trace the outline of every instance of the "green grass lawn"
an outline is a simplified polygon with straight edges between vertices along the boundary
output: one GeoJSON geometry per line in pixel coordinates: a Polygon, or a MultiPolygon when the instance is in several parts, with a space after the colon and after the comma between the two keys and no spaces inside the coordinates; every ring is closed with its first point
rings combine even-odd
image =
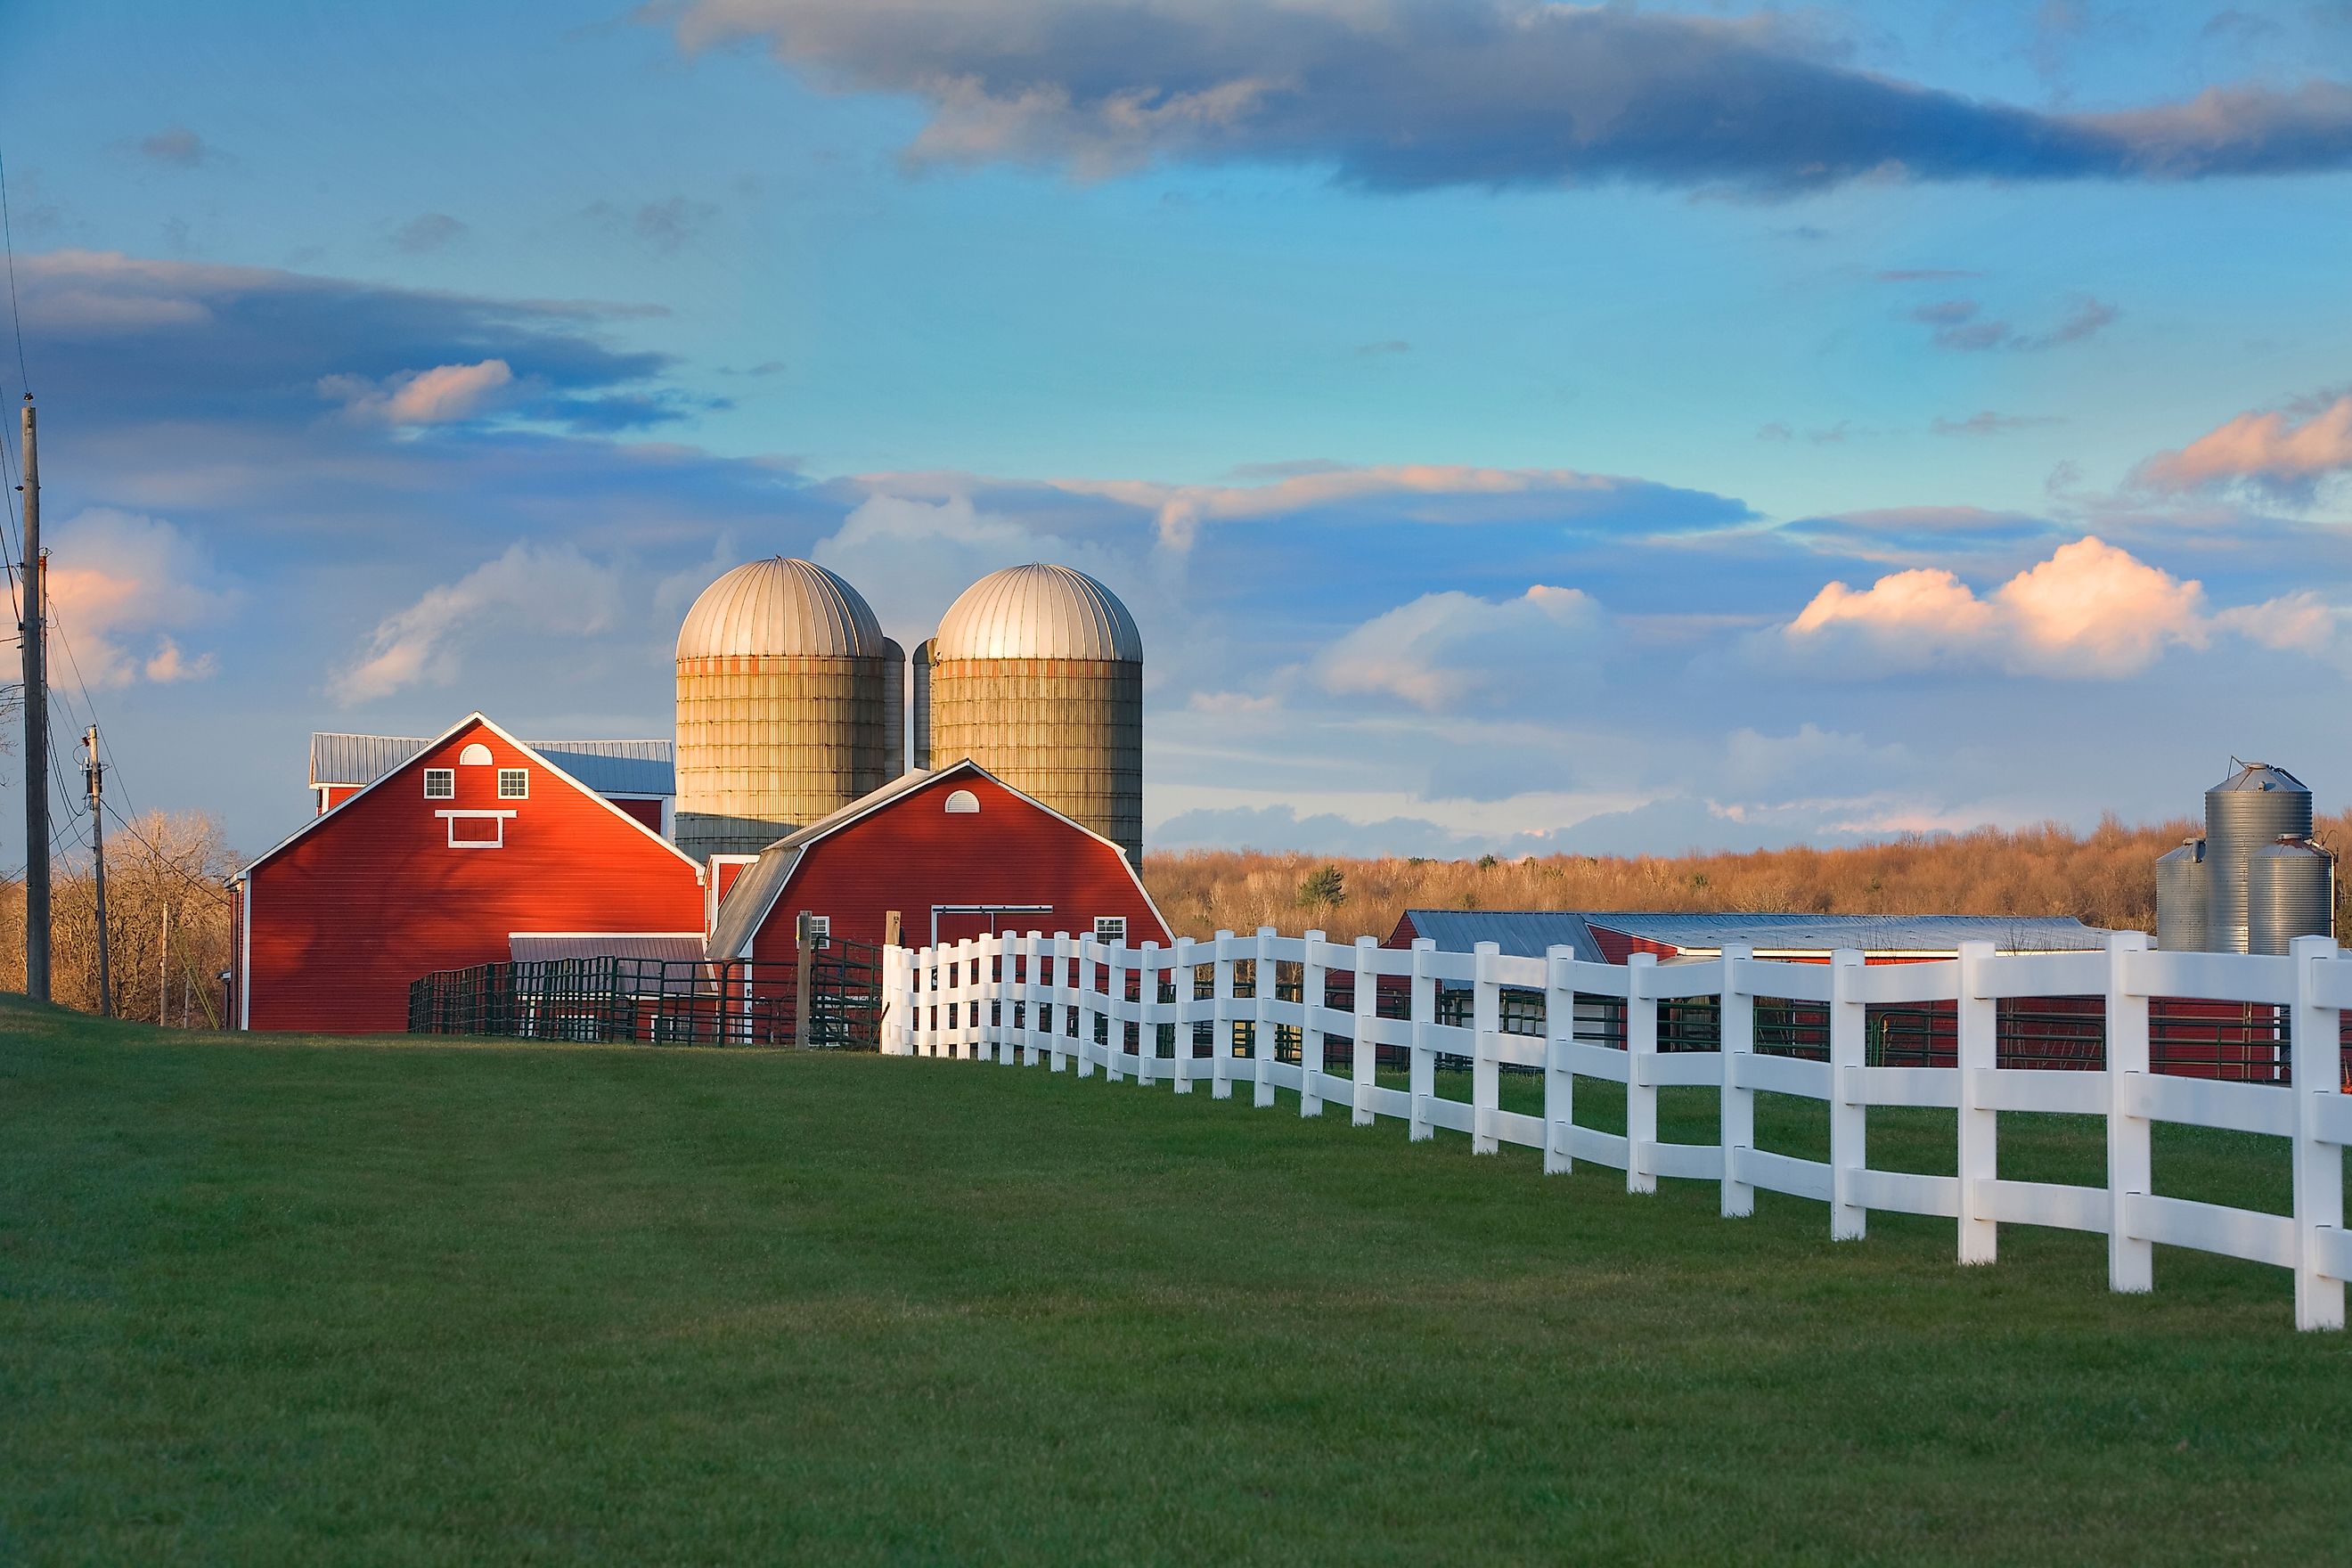
{"type": "MultiPolygon", "coordinates": [[[[1545,1179],[1531,1151],[1475,1160],[1458,1136],[1412,1146],[1394,1121],[1366,1129],[1231,1102],[990,1065],[790,1053],[193,1038],[107,1026],[0,1006],[0,1562],[1153,1561],[2340,1561],[2352,1536],[2352,1338],[2294,1333],[2285,1273],[2160,1248],[2153,1297],[2108,1295],[2102,1237],[2010,1229],[1997,1268],[1955,1268],[1950,1223],[1874,1215],[1867,1242],[1832,1246],[1822,1205],[1763,1194],[1755,1219],[1722,1221],[1710,1184],[1629,1198],[1613,1171],[1545,1179]]],[[[2164,1190],[2284,1206],[2284,1156],[2258,1139],[2176,1133],[2158,1147],[2164,1190]]],[[[2097,1127],[2005,1118],[2012,1175],[2097,1178],[2097,1127]]],[[[1874,1115],[1874,1163],[1948,1170],[1950,1138],[1937,1118],[1874,1115]]],[[[1805,1152],[1820,1108],[1767,1102],[1763,1142],[1805,1152]]],[[[1712,1121],[1704,1095],[1669,1097],[1665,1135],[1704,1138],[1712,1121]]],[[[1583,1112],[1606,1126],[1615,1108],[1591,1085],[1583,1112]]]]}

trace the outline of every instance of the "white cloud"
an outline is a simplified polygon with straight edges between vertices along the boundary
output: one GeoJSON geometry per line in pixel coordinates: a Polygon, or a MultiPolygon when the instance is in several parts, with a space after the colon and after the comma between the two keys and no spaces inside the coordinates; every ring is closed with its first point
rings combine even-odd
{"type": "Polygon", "coordinates": [[[349,416],[401,426],[420,426],[467,420],[494,410],[516,382],[508,361],[494,358],[474,363],[444,365],[395,376],[379,384],[359,376],[330,375],[319,381],[321,395],[342,404],[349,416]]]}
{"type": "Polygon", "coordinates": [[[51,650],[53,680],[75,673],[93,687],[120,687],[144,678],[158,682],[199,679],[213,673],[215,661],[209,652],[188,658],[167,633],[211,626],[226,616],[238,600],[236,590],[219,582],[205,552],[194,539],[167,521],[106,509],[91,509],[60,524],[49,537],[48,596],[57,623],[51,650]]]}
{"type": "Polygon", "coordinates": [[[1427,595],[1365,622],[1330,646],[1314,663],[1316,683],[1334,696],[1387,694],[1433,711],[1474,699],[1492,700],[1524,684],[1519,678],[1530,669],[1559,668],[1565,660],[1588,653],[1606,621],[1598,603],[1578,589],[1536,584],[1519,597],[1496,603],[1454,590],[1427,595]]]}
{"type": "Polygon", "coordinates": [[[2352,392],[2314,409],[2242,413],[2179,450],[2162,453],[2141,465],[2135,477],[2143,484],[2160,489],[2190,490],[2242,482],[2284,496],[2307,498],[2319,480],[2352,468],[2352,392]]]}
{"type": "Polygon", "coordinates": [[[540,548],[519,542],[455,582],[430,589],[413,605],[379,623],[361,658],[329,679],[330,695],[341,704],[351,705],[378,699],[420,683],[450,684],[458,675],[459,644],[467,632],[499,618],[536,630],[585,637],[606,630],[620,617],[620,572],[591,562],[571,545],[540,548]]]}
{"type": "Polygon", "coordinates": [[[2173,576],[2094,536],[2084,536],[1982,595],[1948,570],[1927,567],[1893,574],[1859,591],[1839,581],[1827,584],[1793,621],[1771,634],[1772,645],[1841,673],[1872,677],[1943,666],[1989,667],[2020,674],[2115,679],[2138,673],[2172,647],[2203,648],[2218,632],[2234,635],[2272,648],[2322,653],[2334,645],[2336,612],[2309,591],[2209,614],[2202,584],[2173,576]]]}

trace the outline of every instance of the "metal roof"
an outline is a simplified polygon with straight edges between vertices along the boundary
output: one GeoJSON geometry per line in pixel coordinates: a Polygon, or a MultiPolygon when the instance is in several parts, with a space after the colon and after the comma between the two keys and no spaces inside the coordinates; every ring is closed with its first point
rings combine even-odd
{"type": "Polygon", "coordinates": [[[704,942],[699,933],[643,933],[639,932],[583,933],[509,933],[509,956],[515,963],[614,957],[692,962],[701,960],[704,942]]]}
{"type": "MultiPolygon", "coordinates": [[[[666,740],[558,741],[524,742],[590,790],[604,795],[675,795],[674,742],[666,740]]],[[[411,759],[433,742],[424,738],[317,731],[310,737],[310,778],[311,784],[362,785],[371,784],[411,759]]]]}
{"type": "Polygon", "coordinates": [[[2208,793],[2233,792],[2285,793],[2311,794],[2308,787],[2288,771],[2260,763],[2243,763],[2231,777],[2213,786],[2208,793]]]}
{"type": "Polygon", "coordinates": [[[916,769],[766,847],[753,864],[740,872],[725,896],[705,952],[713,961],[740,958],[787,882],[804,847],[856,817],[934,780],[948,770],[930,771],[916,769]]]}
{"type": "Polygon", "coordinates": [[[934,652],[935,660],[968,658],[1053,658],[1140,661],[1144,654],[1139,632],[1128,610],[1104,584],[1082,573],[1059,565],[1033,563],[1003,569],[974,583],[953,603],[941,621],[934,652]]]}
{"type": "Polygon", "coordinates": [[[1579,958],[1598,962],[1602,956],[1591,933],[1597,929],[1685,950],[1717,951],[1727,942],[1745,942],[1760,951],[1826,952],[1843,947],[1880,952],[1952,952],[1961,942],[1985,941],[2006,952],[2091,950],[2103,947],[2107,932],[2074,918],[1948,915],[1838,915],[1742,912],[1499,911],[1415,909],[1405,911],[1418,931],[1448,951],[1471,952],[1478,942],[1496,942],[1504,953],[1540,957],[1552,943],[1575,947],[1579,958]]]}
{"type": "Polygon", "coordinates": [[[840,576],[809,561],[778,556],[747,563],[720,576],[698,595],[681,626],[675,654],[677,658],[737,656],[882,657],[886,652],[881,626],[866,600],[840,576]]]}
{"type": "Polygon", "coordinates": [[[1584,916],[1571,911],[1506,911],[1414,909],[1404,911],[1419,936],[1433,941],[1441,951],[1471,952],[1482,942],[1496,942],[1505,955],[1544,957],[1554,945],[1570,947],[1579,960],[1594,963],[1605,962],[1584,916]]]}

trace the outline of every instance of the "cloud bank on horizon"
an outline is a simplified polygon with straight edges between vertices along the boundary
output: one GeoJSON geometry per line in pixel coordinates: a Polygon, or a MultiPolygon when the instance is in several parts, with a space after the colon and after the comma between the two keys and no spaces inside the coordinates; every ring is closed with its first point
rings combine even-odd
{"type": "MultiPolygon", "coordinates": [[[[2184,810],[2232,748],[2273,752],[2352,790],[2352,741],[2318,723],[2350,675],[2352,329],[2337,329],[2325,245],[2286,246],[2352,185],[2352,102],[2303,63],[2199,42],[2202,86],[2153,68],[2036,90],[2000,36],[1965,79],[1882,13],[1743,17],[1494,4],[696,1],[566,47],[613,59],[591,120],[646,100],[682,125],[694,95],[791,110],[772,139],[803,161],[685,189],[671,175],[490,201],[457,169],[332,226],[259,187],[325,166],[243,132],[222,99],[139,103],[86,135],[94,168],[236,215],[210,236],[54,199],[65,184],[34,164],[17,281],[40,391],[59,620],[150,804],[212,807],[257,845],[300,814],[300,738],[315,727],[429,732],[476,706],[525,730],[666,733],[672,636],[692,595],[741,558],[799,552],[845,574],[909,646],[972,578],[1018,561],[1057,559],[1102,577],[1133,609],[1148,640],[1150,842],[1416,854],[1677,851],[2184,810]],[[2176,277],[2166,241],[2221,201],[2236,215],[2176,277]],[[767,200],[767,249],[731,254],[767,200]],[[2275,288],[2211,287],[2229,266],[2275,288]]],[[[540,183],[568,138],[551,128],[525,171],[540,183]]],[[[699,148],[715,161],[748,139],[728,122],[699,148]]]]}
{"type": "Polygon", "coordinates": [[[1047,163],[1099,178],[1155,161],[1265,160],[1329,165],[1347,182],[1381,189],[1609,181],[1789,194],[1872,177],[1944,181],[2190,180],[2342,169],[2352,158],[2352,85],[2319,79],[2284,88],[2249,81],[2098,113],[2041,110],[1927,87],[1841,63],[1846,41],[1820,17],[1766,11],[1724,17],[1505,0],[688,0],[673,25],[689,52],[751,39],[826,87],[910,95],[930,117],[904,152],[914,163],[1047,163]]]}

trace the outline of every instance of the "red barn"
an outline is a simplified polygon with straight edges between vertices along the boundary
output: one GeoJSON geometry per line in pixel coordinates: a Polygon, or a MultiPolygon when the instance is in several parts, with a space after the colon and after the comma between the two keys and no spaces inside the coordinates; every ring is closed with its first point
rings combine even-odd
{"type": "Polygon", "coordinates": [[[689,939],[705,931],[702,869],[646,824],[478,712],[419,748],[247,866],[236,877],[234,1013],[243,1028],[348,1033],[404,1030],[410,983],[432,971],[508,960],[515,935],[689,939]]]}
{"type": "Polygon", "coordinates": [[[1120,847],[1004,784],[969,759],[929,772],[913,772],[771,846],[738,877],[720,906],[706,957],[790,965],[794,960],[797,920],[803,912],[823,919],[829,935],[867,943],[883,942],[888,911],[902,913],[905,943],[916,947],[994,931],[1089,931],[1114,928],[1131,943],[1171,941],[1169,931],[1120,847]]]}

